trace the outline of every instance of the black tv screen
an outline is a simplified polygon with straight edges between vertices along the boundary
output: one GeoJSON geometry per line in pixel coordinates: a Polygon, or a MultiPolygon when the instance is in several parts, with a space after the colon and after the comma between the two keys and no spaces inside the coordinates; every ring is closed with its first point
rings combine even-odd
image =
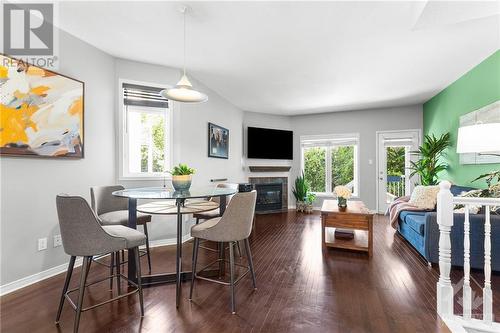
{"type": "Polygon", "coordinates": [[[280,159],[293,160],[293,131],[263,128],[248,127],[247,138],[247,145],[248,151],[247,156],[248,158],[263,159],[280,159]]]}

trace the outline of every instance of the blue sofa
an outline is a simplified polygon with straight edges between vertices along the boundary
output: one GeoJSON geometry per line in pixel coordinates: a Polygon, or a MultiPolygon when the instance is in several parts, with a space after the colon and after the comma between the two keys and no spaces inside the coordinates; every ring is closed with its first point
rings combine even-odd
{"type": "MultiPolygon", "coordinates": [[[[437,222],[437,215],[435,211],[429,212],[422,212],[402,211],[399,217],[398,231],[429,263],[439,263],[439,228],[437,222]]],[[[470,252],[471,268],[482,269],[484,266],[484,214],[470,214],[470,240],[471,248],[470,252]]],[[[460,214],[454,213],[454,224],[451,231],[452,259],[452,265],[457,266],[463,266],[463,258],[464,218],[464,214],[460,214]]],[[[492,251],[491,249],[492,270],[496,271],[500,271],[500,215],[491,214],[491,227],[492,251]]],[[[452,186],[451,190],[454,195],[458,195],[463,192],[472,189],[466,187],[452,186]]]]}

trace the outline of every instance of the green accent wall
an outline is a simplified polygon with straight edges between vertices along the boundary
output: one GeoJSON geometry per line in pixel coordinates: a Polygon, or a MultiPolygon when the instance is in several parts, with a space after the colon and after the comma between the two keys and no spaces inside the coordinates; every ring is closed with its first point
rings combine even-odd
{"type": "Polygon", "coordinates": [[[452,146],[446,153],[445,161],[449,164],[449,169],[440,174],[440,178],[450,180],[453,184],[464,185],[469,185],[477,187],[486,187],[485,183],[479,181],[471,184],[472,180],[481,174],[500,169],[500,164],[460,165],[456,148],[457,134],[460,116],[490,104],[500,99],[500,50],[498,50],[423,105],[423,118],[424,134],[433,134],[437,136],[450,131],[452,146]]]}

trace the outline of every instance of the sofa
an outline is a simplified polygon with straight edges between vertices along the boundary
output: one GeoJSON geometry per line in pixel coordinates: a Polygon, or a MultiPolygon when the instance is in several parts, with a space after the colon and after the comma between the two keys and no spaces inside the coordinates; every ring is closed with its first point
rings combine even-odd
{"type": "MultiPolygon", "coordinates": [[[[409,211],[402,211],[399,217],[397,232],[405,239],[430,263],[439,263],[439,227],[437,223],[437,213],[434,211],[423,212],[409,211]]],[[[484,214],[470,214],[470,260],[472,268],[483,269],[484,265],[484,214]]],[[[463,266],[464,256],[464,248],[463,244],[464,234],[464,214],[455,213],[453,226],[450,234],[452,251],[451,263],[455,266],[463,266]]],[[[496,271],[500,271],[500,216],[492,213],[490,218],[491,224],[491,241],[492,239],[491,260],[492,270],[496,271]]],[[[471,190],[473,188],[458,186],[452,186],[450,190],[455,195],[459,195],[465,191],[471,190]]]]}

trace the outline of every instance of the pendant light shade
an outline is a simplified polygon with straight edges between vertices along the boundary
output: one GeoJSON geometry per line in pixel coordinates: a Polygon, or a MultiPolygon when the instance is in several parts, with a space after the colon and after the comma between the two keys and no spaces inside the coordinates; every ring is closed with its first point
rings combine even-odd
{"type": "Polygon", "coordinates": [[[205,102],[209,99],[207,95],[194,89],[186,74],[186,12],[189,8],[187,6],[183,6],[179,9],[183,15],[183,33],[184,45],[183,74],[181,78],[175,86],[161,91],[160,94],[164,97],[170,100],[187,103],[196,103],[205,102]]]}
{"type": "Polygon", "coordinates": [[[162,96],[168,99],[180,102],[191,103],[195,103],[204,102],[208,100],[208,96],[205,94],[196,90],[194,90],[191,83],[185,74],[184,74],[179,81],[174,87],[163,90],[160,92],[162,96]]]}

